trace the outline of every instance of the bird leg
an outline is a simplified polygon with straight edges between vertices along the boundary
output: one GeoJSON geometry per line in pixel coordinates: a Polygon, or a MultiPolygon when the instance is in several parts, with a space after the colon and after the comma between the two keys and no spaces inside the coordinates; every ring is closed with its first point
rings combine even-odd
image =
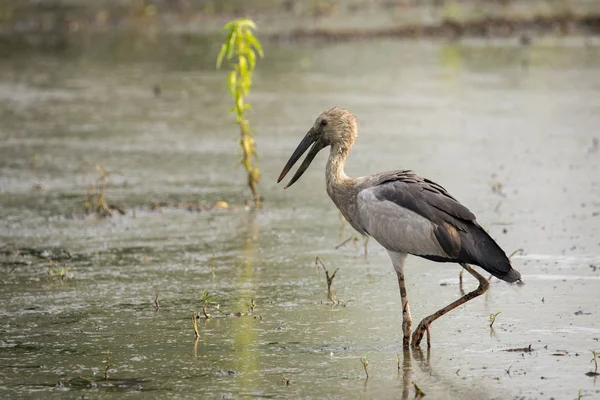
{"type": "Polygon", "coordinates": [[[469,265],[463,263],[459,264],[479,281],[479,286],[474,290],[468,293],[452,303],[429,316],[424,318],[417,327],[412,336],[412,347],[419,347],[425,332],[428,332],[428,349],[430,346],[430,332],[429,328],[431,323],[448,312],[474,298],[479,296],[487,291],[489,287],[489,282],[469,265]]]}
{"type": "Polygon", "coordinates": [[[403,332],[403,348],[409,348],[412,325],[412,319],[408,302],[404,273],[397,271],[398,280],[400,291],[402,308],[403,318],[402,326],[403,332]]]}

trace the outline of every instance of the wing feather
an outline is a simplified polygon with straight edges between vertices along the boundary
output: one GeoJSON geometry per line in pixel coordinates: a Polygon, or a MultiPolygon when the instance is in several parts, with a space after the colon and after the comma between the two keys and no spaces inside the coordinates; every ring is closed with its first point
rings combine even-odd
{"type": "Polygon", "coordinates": [[[372,236],[388,250],[408,253],[443,262],[461,262],[478,265],[497,277],[512,282],[521,278],[519,273],[512,268],[506,254],[496,243],[477,223],[473,213],[453,197],[440,185],[432,181],[422,178],[410,171],[391,171],[372,176],[365,188],[358,193],[357,200],[360,223],[368,234],[372,236]]]}

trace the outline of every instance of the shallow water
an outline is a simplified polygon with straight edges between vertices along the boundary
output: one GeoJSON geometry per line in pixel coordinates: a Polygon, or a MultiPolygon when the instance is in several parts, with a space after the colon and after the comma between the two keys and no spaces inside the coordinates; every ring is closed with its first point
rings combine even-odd
{"type": "MultiPolygon", "coordinates": [[[[0,395],[6,398],[75,395],[198,398],[280,397],[347,398],[413,398],[415,382],[431,399],[577,398],[578,393],[600,398],[600,382],[584,374],[592,369],[590,349],[600,349],[600,255],[600,150],[593,146],[600,121],[600,48],[577,38],[542,40],[525,49],[505,41],[450,43],[383,41],[303,46],[269,44],[265,61],[259,65],[251,100],[262,173],[263,210],[249,211],[243,204],[248,194],[236,156],[236,130],[227,114],[230,100],[224,90],[224,74],[212,69],[216,47],[191,37],[107,37],[84,40],[59,54],[12,52],[0,61],[0,233],[2,284],[0,288],[0,395]],[[358,116],[361,134],[346,171],[355,176],[388,169],[409,168],[440,183],[467,205],[507,252],[523,248],[513,259],[526,284],[518,287],[494,280],[488,293],[440,319],[432,327],[432,350],[408,354],[401,351],[401,312],[396,279],[386,252],[371,240],[366,260],[360,243],[334,247],[354,233],[342,224],[324,189],[324,154],[319,156],[301,180],[285,192],[275,181],[282,166],[320,111],[333,106],[345,106],[358,116]],[[96,162],[111,173],[105,196],[125,209],[127,215],[104,219],[82,215],[87,187],[97,180],[96,162]],[[35,256],[18,256],[16,249],[67,249],[74,257],[56,262],[71,266],[64,281],[48,275],[48,263],[35,256]],[[212,320],[199,319],[200,339],[195,343],[191,320],[193,310],[200,310],[203,290],[217,296],[222,314],[211,305],[212,320]],[[333,286],[347,307],[331,307],[327,301],[324,271],[313,263],[318,255],[332,271],[339,267],[333,286]],[[232,207],[191,213],[176,205],[188,202],[212,203],[226,199],[232,207]],[[227,316],[223,313],[246,312],[252,299],[256,306],[253,315],[227,316]],[[365,380],[360,357],[368,356],[370,378],[365,380]],[[488,315],[499,312],[492,333],[488,315]],[[109,381],[104,381],[107,354],[110,358],[109,381]],[[168,206],[153,211],[151,202],[166,202],[168,206]],[[155,83],[163,89],[159,98],[152,94],[155,83]],[[154,296],[158,295],[161,310],[155,311],[154,296]],[[531,346],[533,351],[503,351],[531,346]]],[[[408,287],[414,322],[459,297],[458,266],[411,258],[407,261],[408,287]]],[[[465,290],[476,287],[466,276],[465,290]]]]}

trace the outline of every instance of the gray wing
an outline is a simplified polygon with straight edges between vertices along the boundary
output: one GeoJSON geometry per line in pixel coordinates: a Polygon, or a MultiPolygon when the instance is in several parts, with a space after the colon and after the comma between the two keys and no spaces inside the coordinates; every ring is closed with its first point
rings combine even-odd
{"type": "Polygon", "coordinates": [[[376,180],[359,192],[357,200],[361,223],[367,232],[388,250],[411,253],[415,255],[448,258],[449,256],[436,234],[440,226],[444,227],[445,223],[457,229],[465,230],[465,222],[474,221],[475,217],[468,209],[460,204],[440,186],[425,180],[408,171],[400,171],[386,173],[376,177],[376,180]]]}
{"type": "Polygon", "coordinates": [[[381,201],[390,201],[399,206],[411,210],[432,222],[439,225],[445,222],[461,230],[465,230],[465,224],[474,223],[476,219],[473,213],[448,193],[441,185],[417,175],[410,171],[395,171],[382,174],[374,187],[377,198],[381,201]]]}
{"type": "Polygon", "coordinates": [[[420,177],[410,171],[391,171],[373,176],[358,193],[357,206],[361,225],[369,235],[373,237],[388,250],[413,254],[437,261],[452,262],[461,262],[478,265],[502,279],[513,279],[515,275],[507,276],[512,269],[504,252],[477,223],[473,214],[453,197],[441,186],[429,180],[420,177]]]}

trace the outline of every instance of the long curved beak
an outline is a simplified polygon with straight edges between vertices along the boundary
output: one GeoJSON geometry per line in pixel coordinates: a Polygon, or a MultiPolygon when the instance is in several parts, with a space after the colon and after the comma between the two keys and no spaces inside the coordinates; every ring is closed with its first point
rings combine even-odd
{"type": "Polygon", "coordinates": [[[308,148],[312,145],[306,157],[301,165],[298,169],[293,177],[284,189],[286,189],[295,183],[307,169],[319,151],[325,147],[326,147],[320,140],[316,139],[312,128],[306,135],[295,150],[283,169],[277,181],[278,184],[287,174],[293,166],[300,158],[305,153],[308,148]]]}

